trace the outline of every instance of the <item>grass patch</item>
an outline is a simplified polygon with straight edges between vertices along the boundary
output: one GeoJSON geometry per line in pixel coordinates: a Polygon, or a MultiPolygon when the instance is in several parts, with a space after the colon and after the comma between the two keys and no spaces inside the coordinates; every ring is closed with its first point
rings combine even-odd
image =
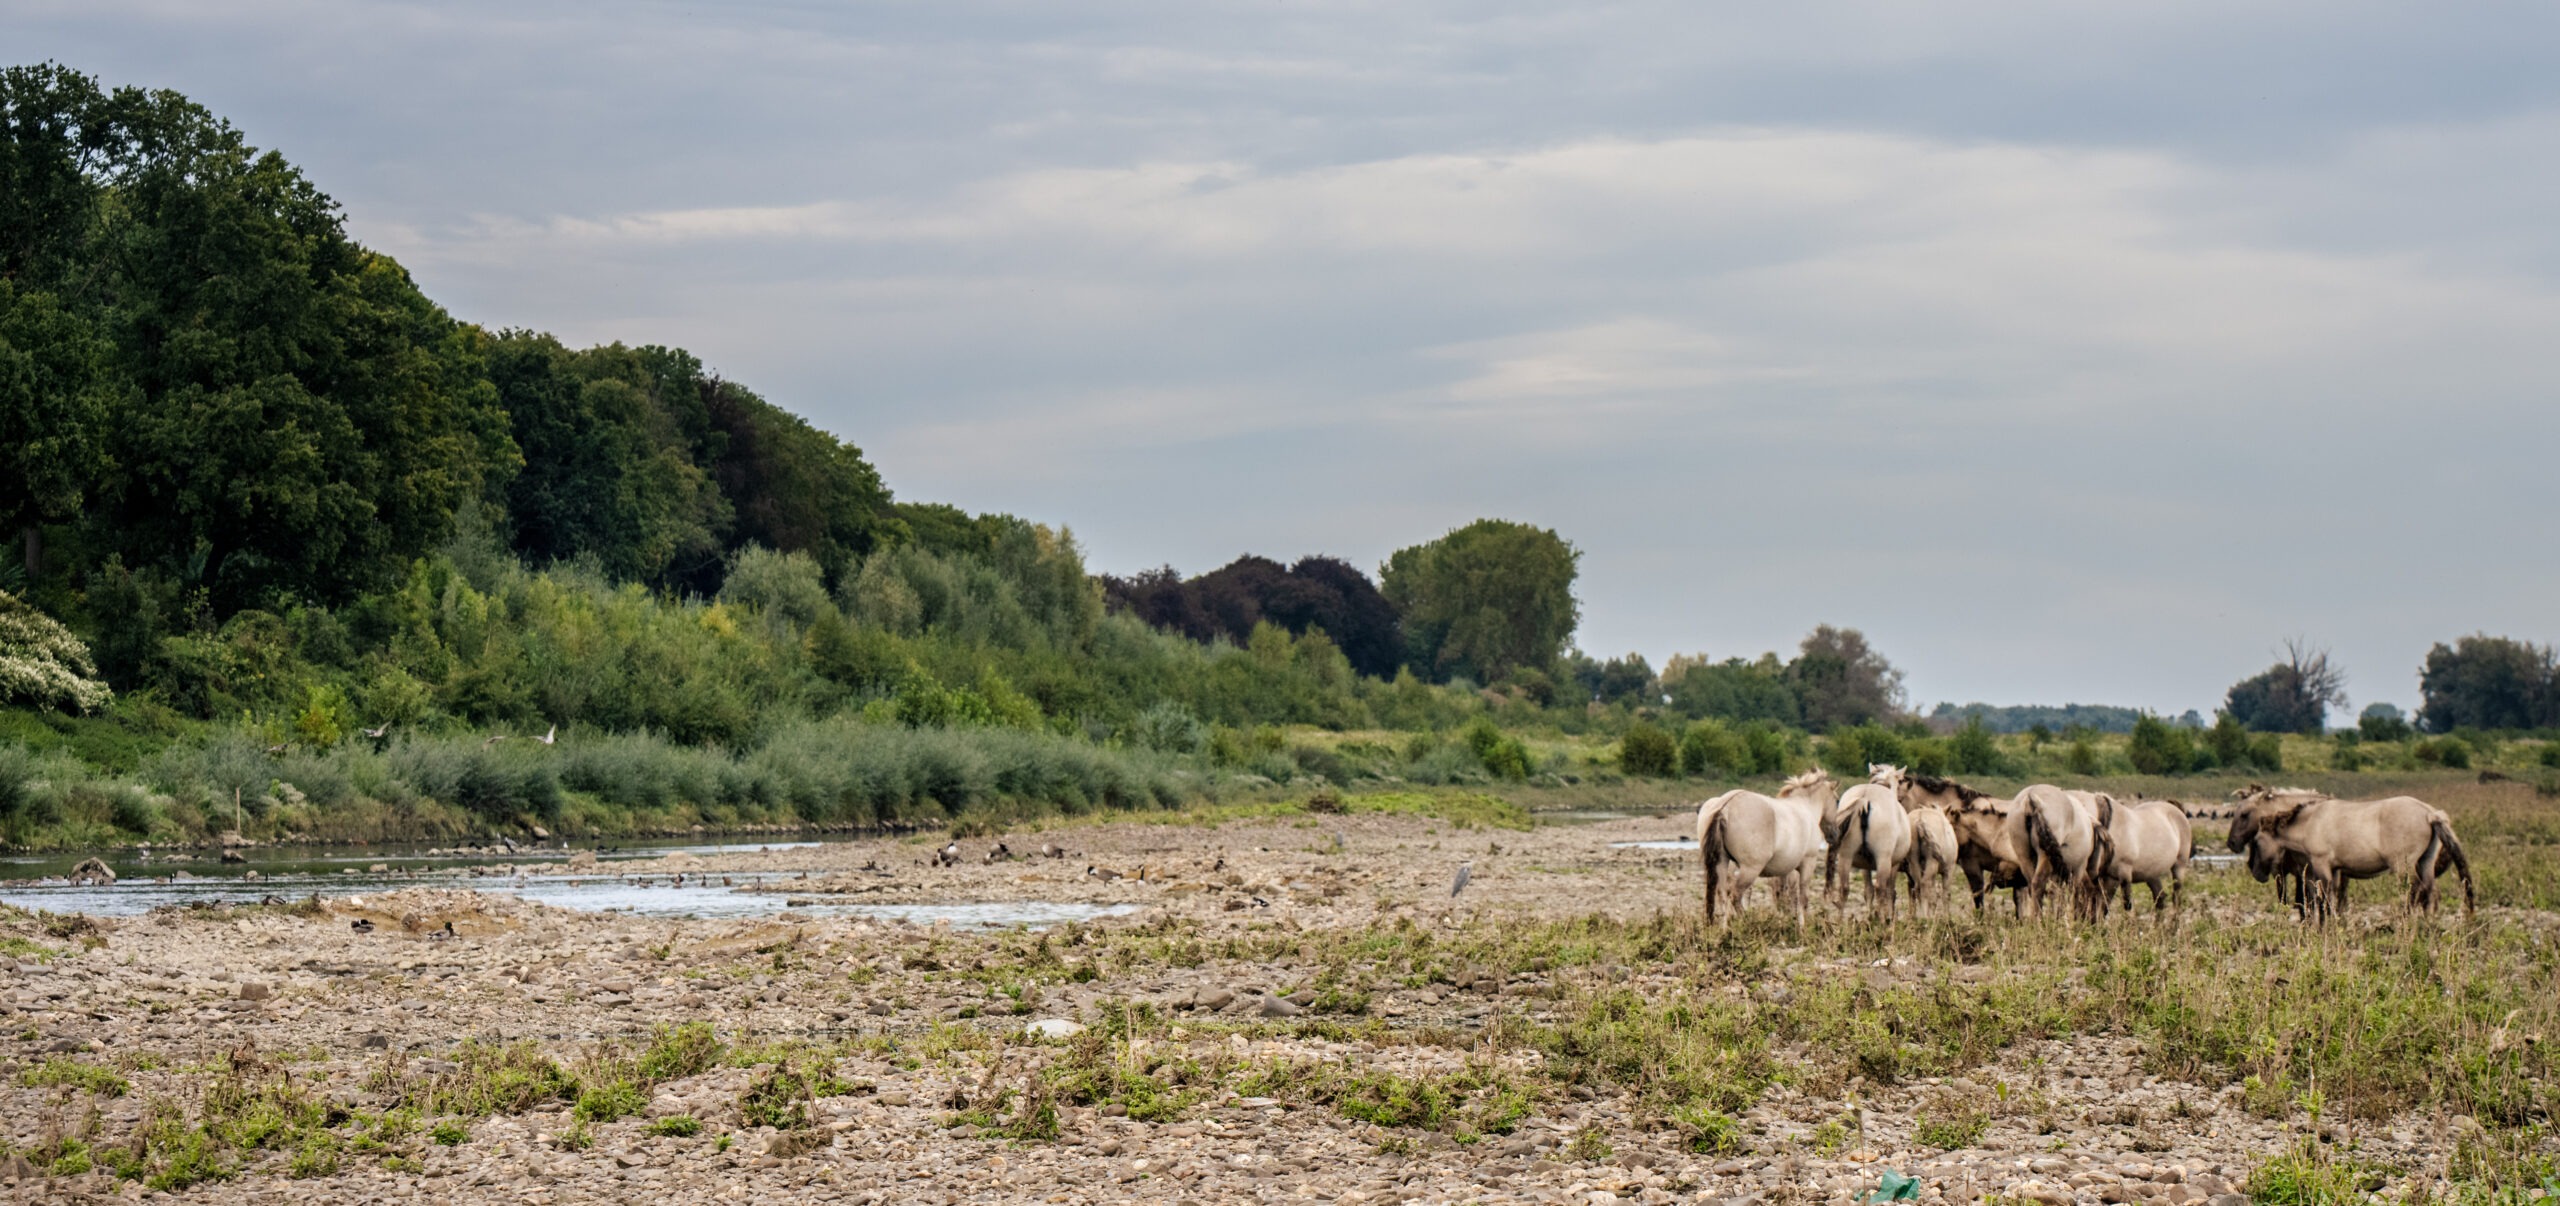
{"type": "Polygon", "coordinates": [[[702,1128],[700,1121],[688,1114],[679,1114],[656,1119],[645,1128],[647,1134],[658,1137],[688,1138],[698,1134],[702,1128]]]}
{"type": "Polygon", "coordinates": [[[129,1091],[129,1082],[113,1069],[57,1056],[36,1067],[21,1072],[17,1079],[21,1086],[35,1088],[70,1087],[101,1097],[121,1097],[129,1091]]]}

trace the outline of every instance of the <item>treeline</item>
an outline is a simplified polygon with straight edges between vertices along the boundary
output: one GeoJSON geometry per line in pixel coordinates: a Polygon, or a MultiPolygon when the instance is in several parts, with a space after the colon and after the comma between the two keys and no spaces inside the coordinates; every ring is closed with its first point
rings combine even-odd
{"type": "Polygon", "coordinates": [[[514,549],[536,560],[588,563],[615,579],[686,592],[715,590],[728,555],[750,544],[809,553],[831,567],[897,538],[903,526],[876,474],[857,451],[667,348],[569,349],[537,332],[487,331],[457,321],[422,295],[398,264],[348,239],[336,204],[280,156],[251,147],[236,129],[173,92],[115,89],[53,64],[0,71],[0,526],[22,546],[0,588],[30,595],[48,611],[85,619],[86,595],[107,582],[156,625],[200,630],[246,610],[342,604],[391,587],[450,534],[458,511],[482,505],[514,549]]]}

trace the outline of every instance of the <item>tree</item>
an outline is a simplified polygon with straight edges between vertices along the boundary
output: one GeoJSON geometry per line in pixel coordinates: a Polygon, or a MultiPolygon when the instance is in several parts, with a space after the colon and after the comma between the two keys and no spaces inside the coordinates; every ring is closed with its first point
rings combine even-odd
{"type": "Polygon", "coordinates": [[[1645,698],[1656,679],[1647,660],[1638,652],[1605,661],[1595,660],[1577,650],[1568,657],[1570,675],[1584,697],[1604,703],[1615,703],[1632,699],[1649,703],[1645,698]]]}
{"type": "Polygon", "coordinates": [[[1204,643],[1223,638],[1243,645],[1257,625],[1267,621],[1299,637],[1319,629],[1335,642],[1357,673],[1382,678],[1393,677],[1404,653],[1397,610],[1359,570],[1340,559],[1311,555],[1286,568],[1267,557],[1246,555],[1217,570],[1185,581],[1170,565],[1126,578],[1107,576],[1101,580],[1110,603],[1156,627],[1172,630],[1204,643]]]}
{"type": "Polygon", "coordinates": [[[1826,732],[1837,727],[1890,721],[1901,713],[1904,704],[1903,673],[1868,645],[1861,631],[1821,625],[1801,643],[1799,657],[1788,665],[1787,676],[1799,697],[1803,725],[1814,732],[1826,732]]]}
{"type": "Polygon", "coordinates": [[[109,347],[90,323],[64,309],[50,293],[20,288],[0,277],[0,533],[22,534],[26,574],[31,582],[41,570],[40,524],[74,519],[106,464],[99,436],[110,398],[104,372],[109,347]]]}
{"type": "Polygon", "coordinates": [[[1661,672],[1663,690],[1672,697],[1671,707],[1687,716],[1734,721],[1766,721],[1793,726],[1799,723],[1801,712],[1797,694],[1786,677],[1786,668],[1772,652],[1750,662],[1737,657],[1718,663],[1707,662],[1703,655],[1675,655],[1661,672]]]}
{"type": "Polygon", "coordinates": [[[1555,663],[1578,623],[1578,605],[1572,593],[1580,552],[1552,531],[1509,521],[1483,519],[1452,531],[1436,541],[1399,550],[1381,567],[1381,592],[1403,615],[1408,659],[1418,669],[1439,680],[1461,675],[1483,683],[1499,679],[1516,668],[1542,669],[1555,663]]]}
{"type": "Polygon", "coordinates": [[[2462,727],[2482,729],[2526,729],[2560,725],[2560,666],[2551,647],[2477,633],[2460,639],[2451,648],[2439,642],[2430,649],[2422,670],[2419,727],[2436,734],[2462,727]]]}
{"type": "Polygon", "coordinates": [[[103,707],[112,699],[112,691],[98,679],[88,648],[63,625],[11,594],[0,592],[0,701],[86,712],[103,707]]]}
{"type": "Polygon", "coordinates": [[[2194,767],[2196,751],[2191,730],[2169,724],[2146,712],[2136,721],[2128,747],[2128,756],[2137,772],[2148,775],[2172,775],[2185,773],[2194,767]]]}
{"type": "Polygon", "coordinates": [[[2343,672],[2332,665],[2326,652],[2294,639],[2286,642],[2284,659],[2257,675],[2233,685],[2226,694],[2225,710],[2247,728],[2261,732],[2318,733],[2324,729],[2327,708],[2347,706],[2343,672]]]}
{"type": "Polygon", "coordinates": [[[2358,730],[2363,740],[2382,742],[2405,741],[2413,735],[2412,727],[2400,709],[2391,703],[2378,701],[2367,706],[2359,716],[2358,730]]]}
{"type": "Polygon", "coordinates": [[[287,594],[339,599],[388,580],[445,536],[454,507],[514,464],[494,400],[459,326],[425,299],[399,267],[346,239],[335,204],[279,156],[250,147],[237,130],[172,91],[103,90],[90,78],[47,64],[0,75],[0,270],[12,286],[10,335],[23,383],[5,403],[11,427],[35,421],[61,456],[51,477],[6,500],[22,523],[79,506],[86,554],[124,553],[129,564],[187,571],[223,612],[287,594]],[[107,475],[85,490],[78,481],[103,466],[107,475]]]}

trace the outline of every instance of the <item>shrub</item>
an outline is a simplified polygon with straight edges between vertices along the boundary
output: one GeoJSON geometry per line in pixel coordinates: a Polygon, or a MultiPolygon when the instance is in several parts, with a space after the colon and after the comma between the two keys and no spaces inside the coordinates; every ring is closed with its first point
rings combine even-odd
{"type": "Polygon", "coordinates": [[[2378,701],[2364,709],[2358,720],[2358,730],[2364,740],[2391,742],[2405,741],[2413,735],[2413,728],[2397,706],[2378,701]]]}
{"type": "Polygon", "coordinates": [[[2172,775],[2185,773],[2194,767],[2196,750],[2193,738],[2186,729],[2168,724],[2156,716],[2146,713],[2136,720],[2126,752],[2137,772],[2148,775],[2172,775]]]}
{"type": "Polygon", "coordinates": [[[1691,725],[1682,735],[1679,748],[1681,772],[1692,777],[1713,774],[1731,777],[1749,773],[1753,768],[1752,752],[1746,742],[1716,721],[1704,720],[1691,725]]]}
{"type": "Polygon", "coordinates": [[[1189,754],[1199,752],[1208,740],[1207,730],[1190,710],[1178,703],[1167,701],[1156,704],[1139,713],[1128,729],[1129,740],[1141,747],[1170,753],[1189,754]]]}
{"type": "Polygon", "coordinates": [[[40,707],[86,712],[107,706],[114,693],[96,678],[97,669],[87,646],[57,621],[5,591],[0,591],[0,702],[21,701],[40,707]]]}
{"type": "Polygon", "coordinates": [[[2248,761],[2256,767],[2267,772],[2280,772],[2283,768],[2281,741],[2275,734],[2263,734],[2253,738],[2247,745],[2248,761]]]}
{"type": "Polygon", "coordinates": [[[1949,762],[1955,772],[1970,775],[1989,775],[2002,773],[2005,767],[1994,735],[1979,715],[1972,715],[1947,741],[1949,762]]]}
{"type": "Polygon", "coordinates": [[[1620,743],[1619,759],[1621,766],[1628,774],[1652,777],[1668,777],[1678,772],[1681,760],[1677,744],[1669,733],[1650,723],[1638,722],[1629,728],[1620,743]]]}
{"type": "Polygon", "coordinates": [[[1874,724],[1863,724],[1835,730],[1824,739],[1823,762],[1837,773],[1864,780],[1869,764],[1901,764],[1907,761],[1904,738],[1888,729],[1874,724]]]}
{"type": "Polygon", "coordinates": [[[2080,737],[2073,740],[2066,753],[2066,767],[2073,775],[2088,776],[2097,774],[2100,768],[2100,762],[2093,744],[2087,737],[2080,737]]]}
{"type": "Polygon", "coordinates": [[[2446,736],[2421,740],[2412,748],[2412,753],[2420,762],[2450,769],[2469,769],[2472,764],[2472,750],[2468,743],[2457,737],[2446,736]]]}

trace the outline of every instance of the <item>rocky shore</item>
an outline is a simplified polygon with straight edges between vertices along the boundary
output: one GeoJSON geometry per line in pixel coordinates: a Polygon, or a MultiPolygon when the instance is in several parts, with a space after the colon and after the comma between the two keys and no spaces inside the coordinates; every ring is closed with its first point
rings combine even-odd
{"type": "MultiPolygon", "coordinates": [[[[1949,1074],[1870,1078],[1810,1049],[1773,1049],[1774,1082],[1727,1115],[1667,1115],[1642,1082],[1565,1069],[1571,1043],[1530,1041],[1607,992],[1700,991],[1694,971],[1563,958],[1508,968],[1378,953],[1391,940],[1424,952],[1465,951],[1467,935],[1587,915],[1694,926],[1696,871],[1685,853],[1612,846],[1676,833],[1678,822],[1640,819],[1522,831],[1462,828],[1422,816],[1326,816],[1190,825],[1119,822],[965,840],[948,866],[936,838],[619,864],[631,876],[755,878],[788,899],[773,918],[712,922],[559,911],[491,891],[415,889],[253,908],[172,909],[116,922],[15,913],[0,925],[0,1197],[31,1202],[159,1195],[212,1202],[1197,1202],[1832,1202],[1895,1186],[1921,1201],[2158,1202],[2227,1205],[2260,1163],[2306,1144],[2424,1179],[2475,1124],[2439,1114],[2335,1124],[2244,1108],[2241,1084],[2161,1077],[2131,1033],[2029,1036],[1949,1074]],[[962,929],[835,911],[837,906],[1009,901],[1119,903],[1134,912],[1040,931],[962,929]]],[[[1923,951],[1861,959],[1773,945],[1762,961],[1705,990],[1778,1011],[1797,993],[1975,984],[2018,972],[1923,951]]]]}

